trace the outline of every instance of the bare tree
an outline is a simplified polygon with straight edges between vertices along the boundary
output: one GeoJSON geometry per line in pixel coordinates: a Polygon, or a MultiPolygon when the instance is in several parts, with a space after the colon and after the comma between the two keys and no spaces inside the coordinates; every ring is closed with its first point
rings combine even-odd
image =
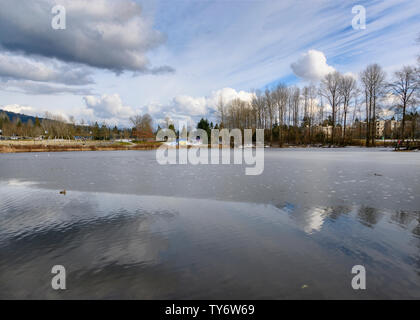
{"type": "Polygon", "coordinates": [[[267,89],[265,91],[265,99],[267,111],[269,119],[270,145],[272,144],[273,136],[273,122],[275,111],[275,102],[274,97],[271,92],[267,89]]]}
{"type": "Polygon", "coordinates": [[[316,111],[318,107],[317,104],[317,90],[315,85],[311,84],[309,87],[309,97],[310,101],[309,110],[310,133],[310,139],[312,143],[312,141],[314,126],[316,119],[316,111]]]}
{"type": "Polygon", "coordinates": [[[279,123],[279,131],[280,145],[284,144],[283,143],[283,129],[285,121],[286,112],[288,99],[289,92],[286,86],[282,84],[279,84],[273,92],[273,96],[274,102],[277,108],[279,123]]]}
{"type": "Polygon", "coordinates": [[[320,102],[319,109],[318,114],[319,112],[319,122],[322,126],[322,124],[324,120],[324,110],[323,97],[320,90],[319,89],[318,94],[320,98],[320,102]]]}
{"type": "Polygon", "coordinates": [[[67,137],[69,138],[71,134],[70,129],[70,125],[66,122],[65,118],[60,115],[56,115],[49,112],[45,112],[44,118],[41,125],[45,134],[50,137],[57,138],[62,138],[67,137]]]}
{"type": "Polygon", "coordinates": [[[331,143],[334,144],[334,135],[336,120],[336,115],[340,100],[340,96],[339,92],[341,80],[341,74],[336,71],[335,72],[327,74],[321,82],[321,93],[327,100],[331,107],[332,111],[332,130],[331,143]]]}
{"type": "Polygon", "coordinates": [[[224,103],[222,95],[220,95],[218,100],[217,109],[218,114],[220,122],[220,125],[222,129],[225,123],[226,107],[224,103]]]}
{"type": "Polygon", "coordinates": [[[310,125],[311,127],[309,112],[310,106],[309,87],[305,86],[302,91],[303,105],[303,128],[306,142],[308,141],[310,133],[310,125]]]}
{"type": "Polygon", "coordinates": [[[130,120],[133,125],[134,129],[134,131],[133,129],[135,135],[138,139],[143,141],[154,137],[153,132],[153,121],[152,117],[148,114],[146,114],[142,116],[141,115],[137,115],[133,117],[130,117],[130,120]]]}
{"type": "Polygon", "coordinates": [[[301,98],[300,93],[300,89],[297,87],[292,87],[291,89],[290,87],[289,98],[289,127],[290,125],[290,119],[291,121],[292,119],[293,126],[294,142],[297,143],[298,137],[299,115],[300,100],[301,98]],[[291,115],[291,119],[290,118],[291,115]]]}
{"type": "Polygon", "coordinates": [[[376,135],[376,114],[378,103],[379,98],[384,94],[385,78],[385,73],[382,69],[378,64],[371,64],[363,71],[360,76],[364,90],[365,94],[366,114],[367,132],[366,137],[366,144],[368,147],[371,139],[372,145],[375,145],[376,135]]]}
{"type": "Polygon", "coordinates": [[[401,109],[402,113],[401,136],[404,142],[405,136],[405,130],[406,112],[408,107],[416,103],[415,95],[419,88],[418,76],[415,68],[410,66],[404,66],[401,70],[394,72],[394,81],[388,84],[392,94],[397,97],[398,103],[396,107],[401,109]]]}
{"type": "Polygon", "coordinates": [[[344,75],[341,77],[339,91],[342,99],[343,107],[343,114],[344,118],[343,123],[343,131],[342,135],[343,143],[344,143],[346,138],[346,134],[347,116],[350,103],[350,101],[355,92],[356,88],[356,80],[350,75],[344,75]]]}
{"type": "Polygon", "coordinates": [[[353,94],[353,113],[352,120],[353,128],[351,137],[353,140],[354,136],[353,135],[355,130],[358,129],[358,134],[359,132],[358,138],[361,139],[361,105],[359,102],[359,97],[361,93],[358,87],[356,87],[353,94]],[[353,125],[358,124],[357,128],[353,125]]]}
{"type": "Polygon", "coordinates": [[[265,99],[261,94],[261,93],[258,89],[255,93],[251,103],[252,107],[253,108],[256,115],[256,127],[259,128],[264,128],[265,120],[265,99]]]}

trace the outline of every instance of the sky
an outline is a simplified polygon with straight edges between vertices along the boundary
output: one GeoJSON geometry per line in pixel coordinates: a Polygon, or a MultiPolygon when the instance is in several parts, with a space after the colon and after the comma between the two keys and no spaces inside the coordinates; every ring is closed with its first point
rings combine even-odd
{"type": "Polygon", "coordinates": [[[46,111],[66,117],[74,116],[77,120],[105,122],[109,125],[127,126],[132,115],[150,113],[157,124],[167,116],[174,120],[182,119],[193,122],[204,116],[214,120],[217,102],[221,96],[226,103],[235,98],[251,100],[253,90],[262,89],[281,83],[300,86],[317,81],[327,73],[335,70],[356,75],[370,63],[379,63],[391,78],[393,72],[405,65],[415,64],[420,47],[415,41],[420,31],[420,0],[353,1],[295,0],[94,0],[19,0],[19,7],[14,0],[0,0],[0,109],[42,116],[46,111]],[[351,11],[355,5],[362,5],[366,11],[366,29],[354,29],[351,24],[356,14],[351,11]],[[59,12],[52,13],[52,8],[58,4],[65,8],[65,29],[53,29],[51,22],[59,12]]]}

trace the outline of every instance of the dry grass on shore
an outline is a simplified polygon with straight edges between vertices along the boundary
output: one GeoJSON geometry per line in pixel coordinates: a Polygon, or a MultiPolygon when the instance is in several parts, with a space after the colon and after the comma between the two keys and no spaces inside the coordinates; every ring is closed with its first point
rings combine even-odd
{"type": "Polygon", "coordinates": [[[160,142],[128,143],[124,143],[112,141],[85,141],[63,140],[43,140],[39,141],[31,140],[4,140],[0,142],[0,153],[34,152],[52,152],[75,151],[101,151],[124,150],[152,150],[158,148],[161,144],[160,142]]]}

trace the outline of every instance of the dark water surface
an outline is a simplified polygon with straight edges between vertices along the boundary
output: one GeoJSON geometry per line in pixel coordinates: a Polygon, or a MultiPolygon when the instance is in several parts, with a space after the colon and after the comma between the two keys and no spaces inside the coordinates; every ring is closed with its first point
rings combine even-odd
{"type": "Polygon", "coordinates": [[[56,299],[91,298],[176,299],[321,299],[420,298],[420,153],[395,153],[384,150],[370,150],[350,148],[337,150],[269,150],[265,151],[265,170],[261,176],[246,176],[241,165],[182,165],[160,166],[155,162],[155,152],[140,151],[0,154],[0,298],[56,299]],[[67,270],[67,291],[56,291],[51,288],[51,267],[62,264],[67,270]],[[353,265],[362,265],[366,267],[367,290],[353,290],[351,285],[353,265]],[[61,189],[67,189],[66,195],[58,194],[61,189]]]}

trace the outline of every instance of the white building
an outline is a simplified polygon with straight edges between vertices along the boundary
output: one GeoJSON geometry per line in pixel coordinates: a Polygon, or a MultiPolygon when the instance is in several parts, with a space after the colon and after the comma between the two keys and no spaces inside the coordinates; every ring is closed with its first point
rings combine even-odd
{"type": "Polygon", "coordinates": [[[322,128],[322,132],[325,134],[323,135],[330,136],[332,135],[332,126],[330,125],[328,126],[325,127],[325,126],[320,127],[322,128]]]}
{"type": "Polygon", "coordinates": [[[385,132],[385,120],[380,120],[376,121],[376,137],[383,137],[385,132]]]}

